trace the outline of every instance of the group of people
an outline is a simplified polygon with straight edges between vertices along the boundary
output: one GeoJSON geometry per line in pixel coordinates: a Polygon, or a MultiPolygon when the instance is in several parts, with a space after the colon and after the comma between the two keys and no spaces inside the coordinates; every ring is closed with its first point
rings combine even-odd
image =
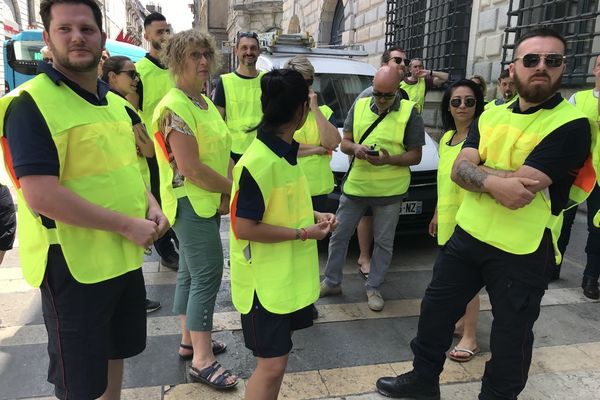
{"type": "MultiPolygon", "coordinates": [[[[361,254],[367,304],[375,312],[385,307],[380,290],[392,257],[395,230],[402,202],[410,183],[410,165],[419,164],[425,135],[422,116],[426,88],[447,81],[446,73],[424,70],[421,59],[408,60],[402,48],[387,49],[371,86],[362,93],[349,111],[340,139],[331,108],[320,104],[313,88],[315,69],[304,55],[292,57],[283,68],[264,73],[255,69],[260,50],[257,34],[241,32],[236,41],[237,70],[220,77],[212,101],[205,93],[209,77],[220,67],[213,37],[192,29],[171,35],[165,17],[155,12],[145,20],[145,37],[151,44],[151,52],[135,64],[123,56],[106,57],[97,73],[105,41],[101,11],[94,0],[42,0],[40,10],[52,63],[40,63],[40,75],[0,99],[2,133],[8,143],[3,156],[17,190],[21,263],[26,281],[40,289],[50,357],[49,378],[59,399],[119,399],[125,358],[141,353],[146,345],[146,293],[141,267],[145,248],[168,248],[166,263],[171,264],[177,247],[177,278],[173,309],[182,325],[178,356],[190,361],[189,378],[222,391],[235,387],[240,379],[215,358],[228,347],[211,336],[216,298],[221,284],[224,260],[219,231],[222,215],[230,214],[231,301],[240,313],[245,346],[256,356],[256,368],[246,385],[246,399],[277,399],[292,345],[292,332],[313,325],[318,297],[340,294],[349,240],[360,224],[372,225],[373,255],[361,254]],[[351,160],[336,215],[325,212],[325,202],[334,185],[329,160],[337,145],[351,160]],[[325,276],[320,283],[316,241],[331,234],[325,276]],[[371,221],[360,222],[369,211],[371,221]]],[[[596,185],[597,154],[590,156],[598,118],[597,92],[575,96],[576,108],[558,94],[565,58],[565,40],[553,30],[543,29],[524,34],[515,45],[515,56],[507,73],[516,90],[507,85],[503,102],[485,108],[481,77],[455,82],[445,91],[440,108],[445,132],[439,145],[438,206],[429,230],[442,246],[422,302],[417,336],[410,344],[415,355],[414,370],[398,377],[381,377],[375,385],[386,396],[413,399],[439,399],[439,377],[454,333],[462,338],[447,356],[456,361],[468,361],[479,351],[475,338],[481,287],[487,287],[494,315],[490,344],[492,355],[484,374],[480,400],[515,399],[526,384],[533,341],[533,328],[551,269],[560,261],[560,239],[564,209],[583,201],[596,185]],[[596,113],[586,115],[579,107],[596,113]]],[[[598,296],[598,257],[591,226],[583,288],[588,297],[598,296]]],[[[591,196],[588,201],[590,221],[598,208],[591,196]]],[[[599,65],[593,70],[600,82],[599,65]]]]}

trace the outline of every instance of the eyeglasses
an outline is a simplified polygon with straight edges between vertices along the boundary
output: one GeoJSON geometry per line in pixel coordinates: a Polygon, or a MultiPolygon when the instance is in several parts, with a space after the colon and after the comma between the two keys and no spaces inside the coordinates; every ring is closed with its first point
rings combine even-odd
{"type": "Polygon", "coordinates": [[[395,97],[396,95],[396,93],[382,93],[373,91],[372,95],[375,97],[387,99],[391,99],[395,97]]]}
{"type": "Polygon", "coordinates": [[[463,100],[464,99],[459,98],[455,98],[450,100],[450,105],[455,108],[457,108],[461,106],[461,104],[464,104],[467,108],[471,108],[475,106],[477,101],[473,98],[467,98],[463,100]]]}
{"type": "Polygon", "coordinates": [[[119,71],[115,73],[119,74],[123,73],[128,75],[132,80],[139,79],[140,75],[139,74],[136,70],[122,70],[124,71],[119,71]]]}
{"type": "Polygon", "coordinates": [[[238,32],[237,36],[238,40],[243,37],[256,39],[258,42],[258,36],[256,32],[238,32]]]}
{"type": "Polygon", "coordinates": [[[561,54],[554,53],[544,54],[535,53],[531,53],[523,56],[515,58],[514,61],[521,59],[524,67],[529,68],[533,68],[539,65],[542,57],[546,66],[550,68],[555,68],[560,67],[563,63],[565,61],[566,57],[561,54]]]}
{"type": "Polygon", "coordinates": [[[409,64],[409,60],[405,58],[399,57],[391,57],[390,60],[394,60],[396,64],[402,64],[407,65],[409,64]]]}
{"type": "Polygon", "coordinates": [[[190,58],[191,58],[196,61],[200,60],[203,56],[206,60],[211,60],[213,57],[213,52],[211,51],[200,52],[198,51],[193,51],[189,53],[190,58]]]}
{"type": "Polygon", "coordinates": [[[305,80],[308,86],[312,86],[314,82],[314,78],[310,77],[312,78],[306,79],[305,80]]]}

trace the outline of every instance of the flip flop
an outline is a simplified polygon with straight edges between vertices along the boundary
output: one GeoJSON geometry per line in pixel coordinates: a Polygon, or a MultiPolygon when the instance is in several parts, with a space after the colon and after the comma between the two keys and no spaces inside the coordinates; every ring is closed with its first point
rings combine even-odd
{"type": "Polygon", "coordinates": [[[366,272],[362,271],[361,267],[359,267],[358,270],[359,273],[365,281],[368,280],[369,272],[366,272]]]}
{"type": "Polygon", "coordinates": [[[473,350],[466,349],[462,348],[454,347],[453,350],[448,353],[448,358],[449,358],[454,361],[459,362],[467,362],[471,360],[474,356],[480,352],[480,349],[477,347],[473,350]],[[458,352],[467,353],[467,357],[457,357],[456,355],[452,355],[453,351],[454,353],[458,352]]]}
{"type": "MultiPolygon", "coordinates": [[[[227,347],[225,343],[214,340],[212,340],[212,350],[214,355],[217,355],[222,353],[226,351],[227,347]]],[[[193,351],[192,353],[185,355],[179,354],[179,357],[183,360],[189,360],[193,359],[193,351]]],[[[181,344],[180,343],[180,347],[187,350],[193,350],[193,347],[191,345],[181,344]]]]}

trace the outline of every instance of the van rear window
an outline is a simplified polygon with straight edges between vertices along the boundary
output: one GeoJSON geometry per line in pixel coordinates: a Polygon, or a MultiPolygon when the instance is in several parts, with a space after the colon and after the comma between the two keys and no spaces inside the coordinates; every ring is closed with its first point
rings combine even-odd
{"type": "Polygon", "coordinates": [[[336,123],[338,127],[342,127],[348,113],[357,96],[366,88],[372,85],[372,76],[362,75],[336,74],[328,73],[321,74],[317,73],[314,80],[313,89],[318,95],[319,104],[326,104],[333,110],[336,123]]]}

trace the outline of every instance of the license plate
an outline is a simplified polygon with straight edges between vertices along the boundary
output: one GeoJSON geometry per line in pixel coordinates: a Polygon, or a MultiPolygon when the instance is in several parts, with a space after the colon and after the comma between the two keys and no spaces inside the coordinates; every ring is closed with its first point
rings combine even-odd
{"type": "Polygon", "coordinates": [[[422,212],[422,202],[420,201],[406,201],[408,202],[403,202],[400,211],[400,215],[414,215],[421,214],[422,212]]]}

